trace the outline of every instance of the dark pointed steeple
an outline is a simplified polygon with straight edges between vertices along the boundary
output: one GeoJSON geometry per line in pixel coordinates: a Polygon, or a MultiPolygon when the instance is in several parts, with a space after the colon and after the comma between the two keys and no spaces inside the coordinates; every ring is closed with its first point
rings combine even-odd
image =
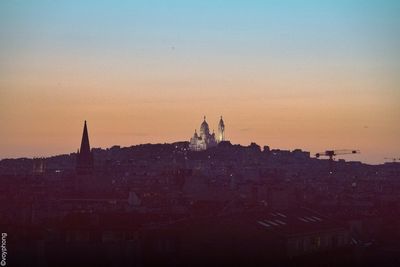
{"type": "Polygon", "coordinates": [[[77,154],[77,163],[76,170],[78,174],[91,174],[93,171],[93,154],[90,148],[89,137],[88,135],[87,124],[85,120],[84,125],[83,133],[82,137],[80,149],[77,154]]]}
{"type": "Polygon", "coordinates": [[[87,123],[85,119],[83,133],[81,143],[80,149],[80,153],[89,153],[90,151],[90,146],[88,134],[87,125],[87,123]]]}

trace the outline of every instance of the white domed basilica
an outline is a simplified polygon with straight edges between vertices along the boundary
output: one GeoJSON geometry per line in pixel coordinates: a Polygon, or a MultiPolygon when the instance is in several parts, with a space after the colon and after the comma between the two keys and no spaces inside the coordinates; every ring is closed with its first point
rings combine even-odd
{"type": "Polygon", "coordinates": [[[218,143],[225,140],[225,134],[224,136],[225,127],[224,122],[221,115],[221,117],[218,126],[218,132],[217,137],[214,132],[210,134],[209,126],[207,122],[206,123],[206,118],[204,115],[204,120],[201,125],[200,128],[199,135],[196,130],[193,136],[190,140],[189,148],[193,151],[200,151],[208,149],[210,147],[216,146],[218,143]]]}

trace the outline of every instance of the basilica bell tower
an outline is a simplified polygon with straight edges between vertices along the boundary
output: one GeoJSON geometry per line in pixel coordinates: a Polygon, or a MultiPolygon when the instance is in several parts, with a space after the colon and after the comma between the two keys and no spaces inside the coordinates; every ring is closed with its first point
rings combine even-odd
{"type": "Polygon", "coordinates": [[[218,143],[222,141],[225,141],[225,127],[224,122],[222,117],[221,115],[220,120],[218,126],[218,132],[217,141],[218,143]]]}

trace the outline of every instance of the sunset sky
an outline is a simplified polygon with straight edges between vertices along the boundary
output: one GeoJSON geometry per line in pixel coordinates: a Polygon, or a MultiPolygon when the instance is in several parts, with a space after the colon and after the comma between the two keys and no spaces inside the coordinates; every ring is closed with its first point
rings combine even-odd
{"type": "Polygon", "coordinates": [[[79,146],[84,120],[88,121],[89,134],[92,147],[128,146],[143,143],[161,143],[188,140],[206,115],[211,129],[217,130],[219,116],[224,115],[227,137],[231,142],[246,145],[253,142],[273,148],[290,149],[300,148],[314,153],[330,149],[360,149],[362,154],[347,156],[347,160],[359,160],[369,163],[383,163],[385,157],[400,157],[400,0],[312,0],[308,1],[292,0],[237,1],[233,0],[163,1],[144,0],[140,1],[2,1],[0,3],[0,158],[44,156],[75,152],[79,146]]]}

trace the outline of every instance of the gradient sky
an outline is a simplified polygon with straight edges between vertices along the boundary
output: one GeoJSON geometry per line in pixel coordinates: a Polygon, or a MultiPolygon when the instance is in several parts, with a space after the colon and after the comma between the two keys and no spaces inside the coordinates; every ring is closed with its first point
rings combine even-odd
{"type": "Polygon", "coordinates": [[[224,115],[227,136],[233,143],[248,144],[252,141],[275,148],[290,149],[301,148],[314,153],[328,149],[360,149],[362,154],[345,158],[372,163],[384,162],[384,157],[400,157],[400,1],[394,0],[309,0],[220,1],[216,0],[188,1],[0,1],[0,158],[27,156],[44,156],[74,152],[79,146],[84,119],[87,119],[92,147],[107,147],[117,144],[124,146],[142,143],[170,142],[189,139],[206,114],[211,129],[216,129],[219,116],[224,115]]]}

